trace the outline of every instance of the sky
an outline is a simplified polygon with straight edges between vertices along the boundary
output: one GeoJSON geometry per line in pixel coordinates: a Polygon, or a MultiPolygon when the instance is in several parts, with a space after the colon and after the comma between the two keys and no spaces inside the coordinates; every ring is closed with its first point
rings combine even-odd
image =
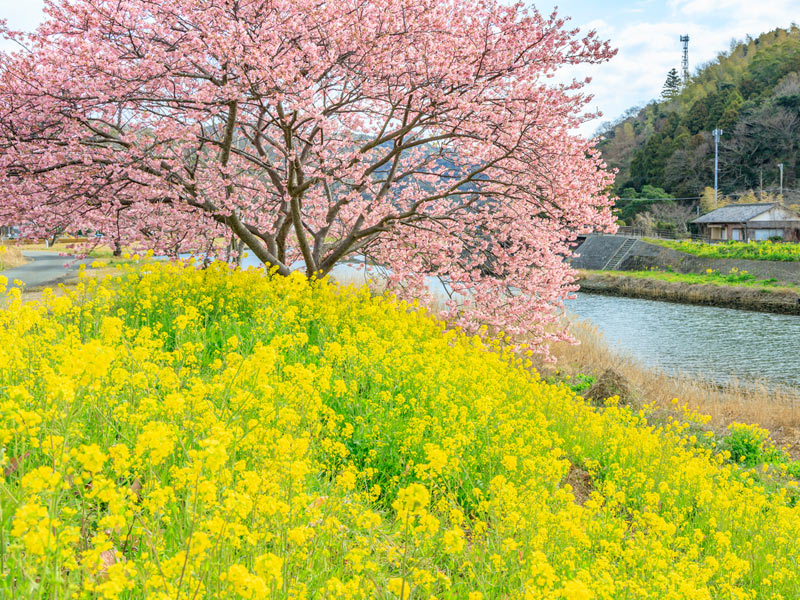
{"type": "MultiPolygon", "coordinates": [[[[546,0],[532,4],[543,14],[549,14],[557,4],[559,15],[571,18],[570,25],[585,31],[596,29],[602,39],[608,39],[618,51],[617,56],[605,64],[571,70],[562,74],[563,79],[590,76],[592,80],[587,89],[594,97],[588,109],[601,111],[603,116],[582,126],[579,132],[590,137],[605,121],[615,119],[631,106],[642,105],[659,96],[668,71],[673,67],[680,70],[681,56],[680,35],[690,35],[689,58],[691,71],[730,48],[731,40],[740,40],[749,34],[754,36],[777,27],[788,27],[794,19],[800,20],[800,0],[563,0],[559,2],[546,0]]],[[[13,30],[28,30],[35,28],[41,19],[43,0],[0,0],[0,19],[6,19],[13,30]]],[[[9,49],[8,44],[0,40],[0,49],[9,49]]]]}

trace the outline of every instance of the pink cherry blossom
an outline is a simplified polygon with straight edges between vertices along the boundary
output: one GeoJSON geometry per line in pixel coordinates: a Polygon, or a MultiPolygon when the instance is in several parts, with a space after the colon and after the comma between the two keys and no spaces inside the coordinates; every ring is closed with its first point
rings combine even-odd
{"type": "Polygon", "coordinates": [[[573,272],[566,261],[579,234],[613,228],[608,189],[613,179],[590,142],[572,132],[589,117],[582,81],[555,84],[553,76],[562,66],[605,61],[615,53],[592,32],[583,38],[555,13],[546,17],[520,3],[508,6],[489,0],[55,0],[47,5],[45,23],[32,34],[2,30],[21,50],[0,55],[0,220],[22,223],[36,236],[77,230],[103,232],[104,240],[169,253],[214,251],[214,240],[226,239],[234,250],[242,246],[284,275],[299,263],[308,275],[329,273],[336,264],[358,253],[390,270],[389,283],[401,296],[424,297],[429,294],[428,277],[439,277],[453,291],[442,316],[472,332],[484,325],[535,340],[535,350],[545,352],[547,341],[564,337],[550,327],[563,300],[575,289],[573,272]]]}

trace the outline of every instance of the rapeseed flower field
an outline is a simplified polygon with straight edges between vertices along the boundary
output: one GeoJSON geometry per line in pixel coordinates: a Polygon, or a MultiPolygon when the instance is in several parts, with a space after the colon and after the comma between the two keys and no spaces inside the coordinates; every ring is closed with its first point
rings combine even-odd
{"type": "Polygon", "coordinates": [[[768,240],[743,242],[739,241],[730,241],[713,244],[688,240],[671,240],[646,238],[647,242],[666,247],[697,256],[708,258],[723,258],[776,261],[800,261],[800,244],[793,242],[781,242],[768,240]]]}
{"type": "Polygon", "coordinates": [[[9,290],[0,318],[0,598],[195,599],[206,598],[561,599],[790,599],[800,597],[800,509],[777,467],[732,465],[729,453],[712,451],[694,437],[697,415],[658,426],[648,423],[648,413],[608,403],[595,408],[565,386],[542,382],[526,357],[499,338],[489,342],[448,329],[420,308],[353,288],[213,265],[203,270],[186,263],[147,263],[100,282],[85,277],[73,293],[24,303],[18,290],[9,290]]]}

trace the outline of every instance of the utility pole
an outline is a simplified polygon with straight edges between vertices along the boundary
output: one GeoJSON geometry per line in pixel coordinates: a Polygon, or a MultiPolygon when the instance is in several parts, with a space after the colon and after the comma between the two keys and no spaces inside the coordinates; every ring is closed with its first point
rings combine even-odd
{"type": "Polygon", "coordinates": [[[712,133],[714,137],[715,143],[715,151],[714,174],[714,196],[715,206],[719,205],[718,204],[718,149],[720,137],[723,133],[722,129],[715,128],[712,133]]]}
{"type": "Polygon", "coordinates": [[[778,163],[778,166],[780,174],[780,195],[782,201],[783,195],[783,175],[784,163],[778,163]]]}

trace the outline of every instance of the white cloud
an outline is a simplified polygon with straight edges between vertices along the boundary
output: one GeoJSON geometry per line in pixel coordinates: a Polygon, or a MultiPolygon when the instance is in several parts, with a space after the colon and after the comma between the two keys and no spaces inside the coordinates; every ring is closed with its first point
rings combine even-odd
{"type": "Polygon", "coordinates": [[[657,22],[634,22],[642,15],[631,14],[622,25],[613,25],[606,21],[594,21],[587,23],[583,30],[595,28],[619,50],[617,56],[608,63],[580,70],[580,75],[589,74],[594,79],[586,89],[595,96],[590,108],[596,107],[604,111],[604,116],[581,127],[581,133],[591,135],[603,121],[612,120],[632,106],[658,98],[669,68],[680,68],[682,48],[678,37],[687,33],[690,37],[689,54],[691,71],[729,49],[731,39],[742,39],[748,35],[756,36],[777,27],[788,27],[795,15],[800,15],[800,0],[771,0],[764,2],[749,0],[671,0],[667,3],[670,11],[666,18],[657,22]]]}
{"type": "MultiPolygon", "coordinates": [[[[44,5],[44,0],[0,0],[0,18],[6,21],[9,28],[13,30],[24,31],[30,31],[34,29],[39,25],[43,18],[42,9],[44,5]]],[[[0,39],[0,50],[14,50],[19,48],[15,43],[0,39]]]]}
{"type": "Polygon", "coordinates": [[[712,17],[723,21],[738,20],[743,18],[752,17],[760,18],[770,16],[774,18],[780,15],[785,15],[797,10],[799,4],[792,0],[769,0],[769,2],[758,2],[751,0],[670,0],[667,5],[677,14],[695,17],[712,17]]]}

